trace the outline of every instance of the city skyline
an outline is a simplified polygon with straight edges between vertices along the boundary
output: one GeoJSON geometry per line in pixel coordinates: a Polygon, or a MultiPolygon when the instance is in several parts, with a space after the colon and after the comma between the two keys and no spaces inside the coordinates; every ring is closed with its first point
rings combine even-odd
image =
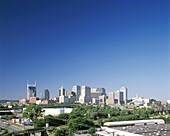
{"type": "Polygon", "coordinates": [[[36,79],[37,83],[37,96],[45,89],[49,89],[51,98],[56,97],[59,89],[62,85],[67,91],[71,91],[74,85],[86,85],[92,88],[104,87],[107,92],[115,91],[122,86],[128,87],[128,98],[134,97],[137,93],[143,97],[156,99],[165,101],[169,99],[170,93],[170,66],[169,29],[169,1],[153,0],[136,1],[132,0],[126,1],[110,0],[103,2],[102,0],[86,1],[82,1],[76,0],[73,2],[67,0],[65,1],[19,1],[5,0],[7,1],[0,1],[0,88],[0,100],[5,99],[15,99],[26,98],[26,83],[28,79],[32,84],[36,79]]]}

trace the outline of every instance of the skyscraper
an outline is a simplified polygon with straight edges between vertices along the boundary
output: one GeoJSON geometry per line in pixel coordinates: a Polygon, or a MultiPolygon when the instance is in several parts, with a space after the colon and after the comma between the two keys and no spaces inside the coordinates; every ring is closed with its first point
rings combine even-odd
{"type": "Polygon", "coordinates": [[[66,97],[66,93],[64,88],[63,87],[62,85],[61,88],[59,90],[59,103],[62,103],[69,102],[69,99],[67,95],[66,97]]]}
{"type": "Polygon", "coordinates": [[[127,88],[125,87],[121,87],[120,90],[120,92],[123,92],[123,98],[124,104],[127,104],[127,88]]]}
{"type": "Polygon", "coordinates": [[[91,102],[91,88],[87,86],[82,86],[81,89],[81,94],[79,100],[80,103],[87,103],[91,102]]]}
{"type": "Polygon", "coordinates": [[[49,100],[50,94],[48,89],[45,89],[43,93],[43,99],[48,100],[49,100]]]}
{"type": "Polygon", "coordinates": [[[96,92],[99,92],[103,94],[101,95],[106,95],[106,91],[105,88],[97,88],[96,92]]]}
{"type": "Polygon", "coordinates": [[[76,101],[79,101],[79,98],[81,94],[81,87],[79,85],[75,85],[74,87],[73,85],[72,91],[75,92],[76,96],[76,101]]]}
{"type": "Polygon", "coordinates": [[[115,93],[113,92],[109,92],[108,95],[108,100],[107,98],[106,102],[107,105],[111,105],[115,104],[115,93]]]}
{"type": "Polygon", "coordinates": [[[27,82],[27,100],[28,100],[32,97],[36,97],[36,81],[34,85],[29,84],[29,82],[27,82]]]}
{"type": "Polygon", "coordinates": [[[62,85],[61,88],[59,90],[59,96],[65,96],[65,90],[62,85]]]}

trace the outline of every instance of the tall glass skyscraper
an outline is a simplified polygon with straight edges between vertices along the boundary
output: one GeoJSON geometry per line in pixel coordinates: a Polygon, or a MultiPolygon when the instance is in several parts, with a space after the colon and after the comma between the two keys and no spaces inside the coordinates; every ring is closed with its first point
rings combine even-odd
{"type": "Polygon", "coordinates": [[[43,93],[43,99],[48,100],[49,100],[50,94],[48,89],[45,89],[43,93]]]}
{"type": "Polygon", "coordinates": [[[32,85],[27,82],[27,100],[28,100],[32,97],[36,97],[36,81],[34,85],[32,85]]]}

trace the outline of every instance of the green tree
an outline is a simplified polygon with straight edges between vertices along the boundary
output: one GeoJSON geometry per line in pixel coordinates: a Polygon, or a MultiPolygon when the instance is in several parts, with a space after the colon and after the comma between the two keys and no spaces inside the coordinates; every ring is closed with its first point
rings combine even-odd
{"type": "Polygon", "coordinates": [[[88,134],[92,134],[91,135],[95,133],[95,129],[91,127],[90,129],[89,127],[88,134]]]}
{"type": "Polygon", "coordinates": [[[68,125],[69,129],[74,130],[75,133],[77,130],[83,130],[94,126],[94,125],[93,121],[87,118],[83,117],[77,117],[77,118],[69,120],[69,121],[68,125]]]}
{"type": "Polygon", "coordinates": [[[66,124],[64,123],[66,122],[62,119],[55,117],[51,116],[53,115],[48,115],[46,116],[45,117],[46,123],[49,123],[50,126],[58,126],[66,124]]]}
{"type": "Polygon", "coordinates": [[[16,118],[16,115],[10,115],[9,118],[9,120],[16,118]]]}
{"type": "Polygon", "coordinates": [[[39,120],[35,120],[35,127],[45,127],[46,122],[45,119],[37,119],[39,120]]]}
{"type": "Polygon", "coordinates": [[[60,114],[56,117],[58,118],[65,119],[69,119],[69,114],[67,113],[64,113],[60,114]]]}
{"type": "Polygon", "coordinates": [[[65,127],[59,129],[55,129],[52,133],[52,136],[64,136],[68,135],[68,128],[63,128],[65,127]]]}
{"type": "Polygon", "coordinates": [[[35,126],[36,120],[39,119],[37,118],[42,116],[42,112],[44,112],[42,109],[42,107],[38,105],[35,105],[31,104],[31,105],[27,107],[23,114],[24,117],[28,119],[33,121],[34,123],[34,128],[35,126]]]}

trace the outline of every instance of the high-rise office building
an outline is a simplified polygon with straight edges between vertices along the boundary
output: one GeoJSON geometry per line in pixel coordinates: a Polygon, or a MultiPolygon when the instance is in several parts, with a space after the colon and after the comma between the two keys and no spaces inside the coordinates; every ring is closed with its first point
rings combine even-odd
{"type": "Polygon", "coordinates": [[[115,104],[124,104],[124,92],[122,92],[119,90],[118,90],[114,92],[115,94],[115,104]]]}
{"type": "Polygon", "coordinates": [[[80,103],[90,103],[91,101],[91,88],[87,86],[82,86],[81,89],[81,94],[79,100],[80,103]]]}
{"type": "Polygon", "coordinates": [[[123,92],[123,98],[124,104],[127,104],[127,88],[125,87],[121,87],[120,90],[120,92],[123,92]]]}
{"type": "Polygon", "coordinates": [[[76,101],[79,101],[79,98],[81,94],[81,87],[79,85],[75,85],[74,87],[73,85],[72,91],[75,92],[76,96],[76,101]]]}
{"type": "Polygon", "coordinates": [[[115,104],[115,93],[113,92],[109,92],[108,95],[108,100],[107,98],[106,102],[107,105],[111,105],[115,104]]]}
{"type": "Polygon", "coordinates": [[[34,85],[31,84],[30,85],[28,81],[27,84],[27,100],[28,100],[32,97],[36,97],[36,81],[34,85]]]}
{"type": "Polygon", "coordinates": [[[43,99],[48,100],[49,100],[50,94],[50,93],[48,89],[45,89],[43,93],[43,99]]]}
{"type": "Polygon", "coordinates": [[[69,99],[67,95],[66,97],[66,93],[64,88],[63,87],[62,85],[61,88],[59,90],[59,103],[62,103],[69,102],[69,99]]]}
{"type": "Polygon", "coordinates": [[[59,90],[59,96],[65,96],[65,90],[62,85],[61,88],[59,90]]]}
{"type": "Polygon", "coordinates": [[[66,91],[66,95],[68,98],[70,103],[72,103],[76,101],[76,93],[72,91],[66,91]]]}
{"type": "Polygon", "coordinates": [[[99,92],[103,94],[101,95],[106,95],[106,91],[105,88],[97,88],[96,92],[99,92]]]}

